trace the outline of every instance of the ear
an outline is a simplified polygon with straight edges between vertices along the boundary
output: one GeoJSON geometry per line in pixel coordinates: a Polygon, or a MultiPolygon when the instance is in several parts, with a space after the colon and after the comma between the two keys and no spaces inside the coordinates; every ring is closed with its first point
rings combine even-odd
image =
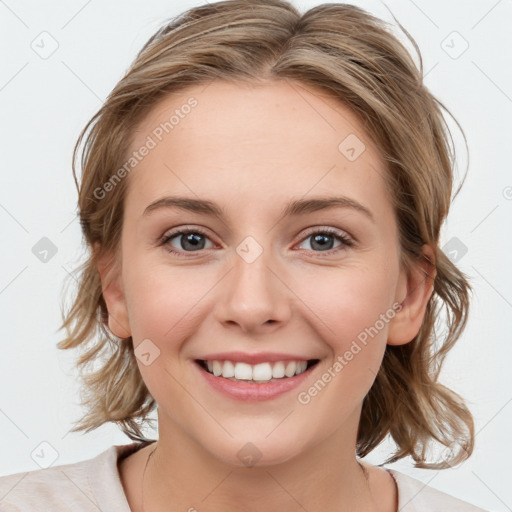
{"type": "Polygon", "coordinates": [[[413,263],[413,267],[408,273],[404,270],[400,277],[400,283],[397,289],[397,302],[401,304],[402,308],[396,314],[389,324],[388,337],[388,345],[400,345],[405,344],[413,340],[418,333],[421,327],[428,302],[434,290],[434,280],[436,275],[435,262],[435,252],[429,244],[422,247],[422,254],[417,261],[413,263]]]}
{"type": "Polygon", "coordinates": [[[109,254],[104,254],[97,259],[97,269],[101,278],[102,290],[103,295],[108,311],[108,326],[111,332],[116,336],[123,339],[128,338],[132,335],[128,319],[128,315],[122,282],[122,278],[120,270],[120,266],[113,255],[109,254]]]}

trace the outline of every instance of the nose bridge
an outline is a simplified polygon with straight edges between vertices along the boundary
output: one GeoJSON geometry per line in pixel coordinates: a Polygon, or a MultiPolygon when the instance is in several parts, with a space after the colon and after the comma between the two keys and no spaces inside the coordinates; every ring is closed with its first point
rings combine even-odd
{"type": "Polygon", "coordinates": [[[288,310],[286,288],[274,274],[276,265],[273,257],[271,248],[262,246],[255,238],[248,236],[235,249],[232,262],[234,266],[229,274],[218,308],[218,319],[222,322],[235,322],[244,330],[256,329],[271,320],[275,323],[285,320],[288,310]]]}

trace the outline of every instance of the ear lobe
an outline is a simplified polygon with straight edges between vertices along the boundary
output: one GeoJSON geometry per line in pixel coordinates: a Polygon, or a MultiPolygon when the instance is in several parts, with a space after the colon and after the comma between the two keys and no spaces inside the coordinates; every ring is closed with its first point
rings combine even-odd
{"type": "Polygon", "coordinates": [[[97,269],[101,279],[103,297],[107,306],[108,314],[108,326],[110,331],[116,336],[122,339],[129,338],[131,334],[128,318],[128,313],[122,283],[122,278],[119,266],[113,255],[107,254],[97,259],[97,269]]]}
{"type": "Polygon", "coordinates": [[[434,280],[436,275],[435,262],[435,253],[431,246],[425,244],[422,248],[422,255],[414,264],[408,275],[404,274],[400,276],[406,286],[406,293],[404,298],[403,291],[404,286],[400,287],[402,289],[401,296],[396,299],[401,302],[402,308],[390,322],[389,326],[387,343],[390,345],[403,345],[413,340],[420,330],[424,317],[428,302],[434,290],[434,280]]]}

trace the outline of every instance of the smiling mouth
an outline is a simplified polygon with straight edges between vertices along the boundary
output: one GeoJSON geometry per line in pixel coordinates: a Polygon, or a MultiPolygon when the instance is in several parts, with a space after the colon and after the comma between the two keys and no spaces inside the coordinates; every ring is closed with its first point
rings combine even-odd
{"type": "Polygon", "coordinates": [[[213,376],[236,382],[241,382],[259,384],[274,382],[285,380],[303,373],[317,364],[320,359],[316,359],[297,361],[286,361],[266,362],[253,365],[245,363],[226,360],[202,360],[198,359],[194,361],[205,371],[213,376]]]}

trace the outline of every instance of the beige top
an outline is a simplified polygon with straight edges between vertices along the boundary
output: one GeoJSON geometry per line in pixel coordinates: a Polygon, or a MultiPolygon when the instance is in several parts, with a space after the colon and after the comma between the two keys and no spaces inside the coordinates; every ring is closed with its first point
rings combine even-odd
{"type": "MultiPolygon", "coordinates": [[[[93,458],[84,461],[0,477],[0,512],[7,512],[66,511],[81,512],[130,512],[130,508],[121,482],[117,464],[120,457],[129,455],[146,444],[140,443],[132,443],[125,445],[114,445],[93,458]]],[[[420,481],[398,471],[386,468],[397,482],[399,507],[400,512],[484,512],[486,511],[426,485],[420,481]]]]}

